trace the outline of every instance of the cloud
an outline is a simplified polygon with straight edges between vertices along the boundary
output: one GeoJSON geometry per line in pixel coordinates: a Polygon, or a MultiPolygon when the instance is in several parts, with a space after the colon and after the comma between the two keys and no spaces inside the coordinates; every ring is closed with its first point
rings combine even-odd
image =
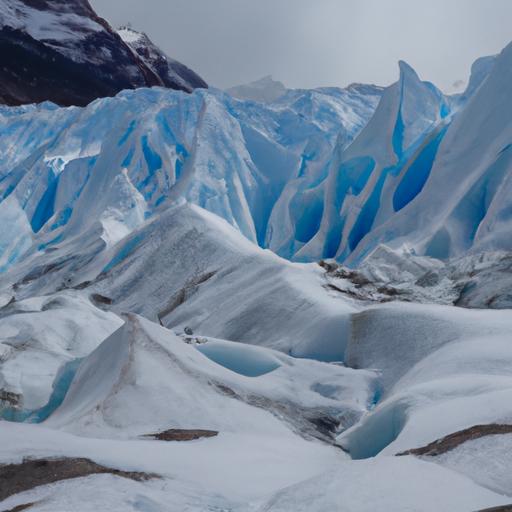
{"type": "Polygon", "coordinates": [[[134,28],[143,30],[170,55],[182,61],[200,73],[212,85],[224,87],[246,82],[270,74],[292,87],[309,87],[347,84],[353,82],[371,82],[385,85],[397,79],[398,69],[396,63],[400,58],[409,62],[421,75],[447,90],[451,90],[453,82],[467,77],[472,62],[480,56],[496,53],[510,41],[509,21],[512,17],[512,2],[508,0],[383,0],[144,0],[91,0],[94,7],[115,26],[131,21],[134,28]]]}

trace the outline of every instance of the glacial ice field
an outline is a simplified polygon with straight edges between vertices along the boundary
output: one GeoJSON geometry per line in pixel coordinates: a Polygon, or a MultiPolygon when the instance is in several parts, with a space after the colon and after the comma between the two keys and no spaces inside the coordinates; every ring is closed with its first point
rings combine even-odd
{"type": "Polygon", "coordinates": [[[49,103],[0,109],[0,511],[152,512],[475,512],[512,504],[512,102],[512,49],[509,45],[500,55],[476,61],[466,93],[448,97],[402,61],[398,81],[387,88],[357,84],[344,89],[284,90],[269,80],[232,92],[198,89],[190,94],[158,88],[125,91],[82,107],[61,108],[49,103]]]}

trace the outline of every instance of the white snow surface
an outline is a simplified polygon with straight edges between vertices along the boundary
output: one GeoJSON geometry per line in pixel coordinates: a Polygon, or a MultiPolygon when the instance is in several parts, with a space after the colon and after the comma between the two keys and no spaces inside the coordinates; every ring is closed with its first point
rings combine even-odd
{"type": "Polygon", "coordinates": [[[375,409],[362,419],[361,423],[341,435],[339,442],[351,451],[355,458],[390,455],[426,445],[448,435],[477,425],[492,424],[511,424],[512,410],[509,406],[512,389],[510,359],[512,355],[512,316],[509,310],[497,311],[464,310],[453,307],[397,304],[372,308],[354,317],[352,333],[346,356],[347,364],[354,367],[378,369],[381,373],[380,382],[380,399],[375,409]]]}
{"type": "Polygon", "coordinates": [[[0,27],[6,26],[18,29],[22,29],[35,39],[43,41],[64,41],[75,40],[83,37],[83,33],[103,31],[104,27],[100,24],[85,16],[76,13],[65,8],[49,9],[39,9],[30,6],[19,0],[4,0],[0,9],[0,27]]]}
{"type": "Polygon", "coordinates": [[[131,44],[139,41],[143,38],[143,34],[134,30],[133,30],[128,27],[124,27],[117,30],[117,31],[121,38],[127,43],[131,44]]]}
{"type": "Polygon", "coordinates": [[[471,481],[449,470],[438,468],[431,463],[407,458],[403,459],[376,459],[365,461],[341,462],[334,471],[330,471],[277,493],[256,511],[261,512],[349,512],[356,511],[372,512],[376,510],[404,512],[459,511],[477,510],[489,507],[489,503],[508,504],[507,498],[480,488],[471,481]]]}
{"type": "MultiPolygon", "coordinates": [[[[344,417],[353,422],[366,410],[371,399],[374,376],[371,372],[359,372],[336,365],[328,365],[308,360],[297,360],[272,351],[247,347],[247,351],[259,352],[261,357],[272,358],[280,364],[273,370],[257,377],[249,377],[226,368],[209,359],[193,346],[187,344],[167,330],[140,317],[130,316],[123,327],[117,331],[83,361],[60,408],[44,424],[48,426],[62,428],[87,435],[124,437],[162,431],[170,428],[207,429],[228,433],[246,433],[285,435],[288,429],[278,420],[286,419],[293,429],[308,434],[308,427],[296,411],[311,409],[311,419],[322,414],[344,417]]],[[[236,358],[242,347],[235,343],[223,342],[225,353],[231,351],[236,358]]],[[[244,364],[251,365],[251,360],[243,359],[244,364]]]]}
{"type": "Polygon", "coordinates": [[[86,298],[70,293],[61,293],[50,297],[36,297],[22,301],[12,303],[2,309],[0,317],[0,389],[19,396],[20,402],[17,407],[27,412],[36,410],[46,405],[50,398],[56,377],[65,364],[86,356],[100,344],[106,337],[120,326],[122,322],[116,315],[96,309],[86,298]]]}
{"type": "Polygon", "coordinates": [[[512,481],[512,476],[510,472],[510,453],[512,453],[512,435],[502,435],[500,436],[489,436],[464,443],[450,452],[439,456],[437,462],[443,466],[469,476],[477,483],[494,491],[511,497],[512,481]]]}
{"type": "Polygon", "coordinates": [[[316,265],[290,263],[267,250],[263,250],[246,240],[223,220],[210,213],[191,205],[182,205],[170,209],[156,221],[144,226],[109,252],[110,261],[105,262],[106,273],[102,274],[95,288],[101,293],[113,297],[116,311],[134,311],[179,331],[191,327],[195,334],[266,346],[286,352],[296,357],[307,357],[330,361],[342,361],[347,341],[349,316],[357,306],[349,299],[329,293],[321,267],[316,265]]]}
{"type": "MultiPolygon", "coordinates": [[[[38,426],[13,424],[1,422],[0,431],[3,439],[9,439],[9,444],[0,447],[0,459],[5,462],[19,462],[28,453],[41,457],[85,457],[103,465],[135,471],[157,472],[165,478],[165,482],[171,480],[193,487],[209,497],[222,496],[241,502],[251,500],[317,474],[325,467],[330,467],[343,457],[339,450],[319,444],[305,441],[299,437],[287,434],[279,436],[274,430],[271,435],[261,436],[246,434],[225,434],[214,438],[186,443],[145,440],[120,440],[85,438],[38,426]]],[[[52,494],[60,494],[58,489],[49,489],[52,494]]],[[[202,506],[209,507],[208,501],[202,506]]],[[[102,498],[98,503],[106,503],[102,498]]]]}
{"type": "MultiPolygon", "coordinates": [[[[267,349],[254,348],[281,362],[279,367],[260,377],[246,377],[215,363],[166,329],[131,314],[124,318],[125,324],[82,362],[63,403],[42,426],[1,421],[0,463],[19,463],[25,457],[85,457],[107,467],[160,474],[162,478],[139,483],[108,475],[59,482],[10,497],[0,505],[7,510],[23,503],[35,502],[35,510],[92,510],[93,506],[115,510],[142,510],[165,511],[174,506],[190,511],[227,510],[234,512],[293,511],[370,511],[382,506],[384,510],[476,510],[509,503],[511,491],[508,476],[499,461],[488,457],[507,447],[508,437],[477,441],[437,460],[419,460],[412,457],[394,457],[397,446],[367,460],[352,460],[338,449],[304,435],[300,422],[294,423],[283,416],[283,404],[292,403],[296,421],[308,408],[317,411],[323,406],[344,410],[367,407],[374,373],[314,361],[296,360],[267,349]],[[155,441],[141,436],[173,427],[220,429],[217,437],[184,443],[155,441]],[[463,464],[465,450],[474,449],[483,464],[463,464]]],[[[419,383],[428,380],[427,374],[403,384],[404,389],[416,394],[415,404],[421,409],[419,383]]],[[[465,412],[478,415],[483,404],[489,409],[488,395],[478,395],[465,412]]],[[[439,362],[426,359],[424,364],[438,379],[443,370],[451,376],[453,367],[439,368],[439,362]]],[[[468,343],[465,351],[453,350],[453,355],[465,361],[478,358],[468,343]]],[[[447,428],[461,427],[449,419],[448,408],[434,415],[447,428]]],[[[380,405],[346,432],[363,429],[368,417],[379,414],[380,405]]],[[[459,390],[468,392],[471,380],[461,381],[459,390]]],[[[227,351],[230,343],[205,339],[202,343],[222,343],[227,351]]],[[[419,434],[408,442],[417,443],[427,438],[419,434]]],[[[435,315],[454,308],[432,308],[435,315]]],[[[480,374],[489,376],[492,372],[485,365],[480,374]]],[[[455,393],[453,383],[443,393],[455,393]]],[[[498,320],[496,330],[508,320],[498,320]]],[[[448,381],[440,379],[438,388],[448,381]]],[[[462,411],[454,409],[453,418],[462,411]]],[[[488,320],[495,325],[497,316],[488,320]]],[[[428,413],[429,401],[423,407],[428,413]]],[[[500,367],[508,367],[506,360],[500,367]]]]}

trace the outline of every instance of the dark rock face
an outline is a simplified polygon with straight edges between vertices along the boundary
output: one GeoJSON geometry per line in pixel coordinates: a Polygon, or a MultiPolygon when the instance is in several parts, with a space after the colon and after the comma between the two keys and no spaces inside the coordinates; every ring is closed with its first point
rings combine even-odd
{"type": "Polygon", "coordinates": [[[480,512],[512,512],[512,505],[505,505],[507,506],[502,506],[490,508],[488,509],[478,511],[480,512]]]}
{"type": "Polygon", "coordinates": [[[181,63],[167,56],[150,40],[146,34],[137,32],[130,28],[126,27],[120,29],[118,33],[128,46],[130,46],[143,63],[161,79],[164,86],[170,88],[190,92],[196,88],[207,88],[208,86],[204,80],[189,68],[181,63]]]}
{"type": "Polygon", "coordinates": [[[449,435],[441,439],[435,441],[424,447],[409,450],[397,454],[397,456],[415,455],[418,456],[437,456],[448,452],[456,448],[465,442],[492,435],[499,435],[512,434],[512,425],[504,424],[490,424],[486,425],[478,425],[449,435]]]}
{"type": "Polygon", "coordinates": [[[61,458],[59,459],[38,459],[34,460],[26,459],[19,464],[0,465],[0,472],[0,501],[4,500],[10,496],[44,485],[66,480],[97,474],[109,474],[137,481],[146,481],[157,476],[140,472],[128,472],[99,465],[87,459],[61,458]]]}
{"type": "Polygon", "coordinates": [[[189,91],[197,87],[206,87],[205,83],[186,67],[178,63],[172,64],[178,69],[185,69],[183,81],[169,79],[164,57],[161,65],[150,66],[129,46],[120,37],[105,20],[97,16],[87,0],[54,1],[50,0],[3,0],[4,5],[0,6],[0,103],[15,105],[49,101],[65,106],[74,105],[85,105],[100,97],[113,96],[122,90],[142,87],[161,86],[189,91]]]}
{"type": "Polygon", "coordinates": [[[131,80],[122,72],[109,76],[107,66],[95,66],[91,64],[77,63],[41,42],[36,40],[19,30],[4,28],[0,33],[0,102],[9,105],[17,105],[42,102],[48,100],[63,106],[76,105],[86,105],[98,97],[111,96],[123,89],[149,85],[141,80],[131,80]]]}
{"type": "Polygon", "coordinates": [[[146,436],[152,438],[156,440],[165,441],[186,441],[199,440],[197,439],[216,437],[219,432],[210,430],[201,430],[195,429],[191,430],[181,429],[171,429],[166,431],[146,436]]]}
{"type": "Polygon", "coordinates": [[[15,507],[9,510],[5,511],[6,512],[21,512],[29,509],[35,505],[37,504],[33,502],[32,503],[22,504],[15,507]]]}

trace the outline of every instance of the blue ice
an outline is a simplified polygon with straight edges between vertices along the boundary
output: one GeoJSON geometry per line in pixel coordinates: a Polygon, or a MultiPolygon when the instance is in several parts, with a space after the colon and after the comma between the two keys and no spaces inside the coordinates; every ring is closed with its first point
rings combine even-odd
{"type": "Polygon", "coordinates": [[[196,345],[197,350],[216,363],[236,373],[249,377],[258,377],[269,373],[280,367],[280,363],[276,358],[257,349],[241,344],[211,341],[205,344],[196,345]]]}

